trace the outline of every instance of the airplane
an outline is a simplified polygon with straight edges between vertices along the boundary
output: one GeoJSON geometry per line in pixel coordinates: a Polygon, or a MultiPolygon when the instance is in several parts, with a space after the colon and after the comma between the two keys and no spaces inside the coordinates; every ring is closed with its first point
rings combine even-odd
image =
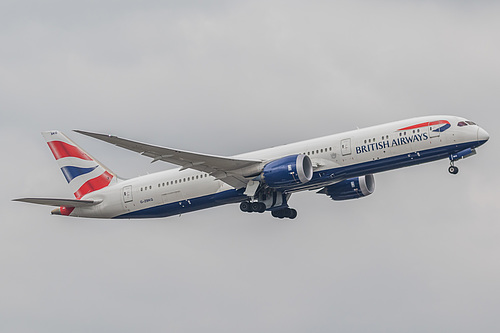
{"type": "Polygon", "coordinates": [[[314,190],[337,201],[361,198],[371,195],[375,189],[374,174],[396,169],[444,159],[450,159],[449,173],[458,174],[455,162],[476,154],[476,148],[489,141],[489,134],[475,123],[464,118],[453,116],[427,116],[390,123],[227,157],[192,152],[143,143],[111,135],[75,130],[75,132],[139,153],[155,161],[162,161],[174,164],[181,167],[130,179],[122,179],[86,152],[62,133],[56,130],[41,132],[45,139],[76,199],[36,198],[21,198],[16,201],[53,206],[52,215],[94,218],[135,219],[168,217],[222,205],[239,203],[240,211],[262,213],[268,210],[273,217],[293,219],[297,217],[297,211],[287,205],[292,193],[314,190]]]}

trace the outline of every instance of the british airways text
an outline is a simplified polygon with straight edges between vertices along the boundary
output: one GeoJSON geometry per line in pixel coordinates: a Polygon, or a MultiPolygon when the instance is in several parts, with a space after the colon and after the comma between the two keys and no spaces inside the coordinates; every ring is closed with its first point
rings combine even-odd
{"type": "Polygon", "coordinates": [[[408,137],[403,137],[392,140],[392,144],[389,140],[369,144],[356,147],[356,154],[360,154],[369,152],[388,148],[403,145],[405,145],[413,142],[424,141],[429,139],[427,132],[422,134],[418,134],[408,137]]]}

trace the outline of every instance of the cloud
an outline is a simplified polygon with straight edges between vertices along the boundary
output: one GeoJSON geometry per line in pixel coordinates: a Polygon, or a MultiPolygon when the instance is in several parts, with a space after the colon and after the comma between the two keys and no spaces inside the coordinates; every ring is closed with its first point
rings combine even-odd
{"type": "Polygon", "coordinates": [[[0,80],[2,163],[0,202],[1,331],[30,332],[173,330],[178,331],[376,331],[489,331],[496,326],[499,271],[494,263],[499,229],[495,201],[500,183],[495,177],[497,161],[495,135],[498,99],[498,4],[491,2],[352,2],[191,2],[44,2],[15,1],[0,12],[0,80]],[[232,205],[165,219],[142,221],[116,221],[73,219],[50,216],[47,208],[9,202],[13,197],[34,196],[70,197],[69,191],[39,132],[59,128],[118,174],[130,177],[170,167],[71,132],[75,128],[112,133],[150,143],[216,154],[229,155],[425,114],[455,114],[474,119],[490,132],[492,138],[474,157],[459,162],[460,175],[448,176],[446,161],[376,175],[377,191],[366,199],[340,203],[313,193],[294,194],[290,202],[300,213],[295,222],[280,222],[267,215],[242,214],[232,205]]]}

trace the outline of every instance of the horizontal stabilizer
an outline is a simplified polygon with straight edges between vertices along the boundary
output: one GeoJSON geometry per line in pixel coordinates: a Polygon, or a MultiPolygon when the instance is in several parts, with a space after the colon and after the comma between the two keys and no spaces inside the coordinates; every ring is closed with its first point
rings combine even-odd
{"type": "Polygon", "coordinates": [[[37,204],[42,205],[53,206],[60,207],[58,206],[69,207],[86,207],[98,204],[103,200],[84,200],[66,199],[44,198],[21,198],[19,199],[14,199],[13,201],[23,202],[37,204]]]}

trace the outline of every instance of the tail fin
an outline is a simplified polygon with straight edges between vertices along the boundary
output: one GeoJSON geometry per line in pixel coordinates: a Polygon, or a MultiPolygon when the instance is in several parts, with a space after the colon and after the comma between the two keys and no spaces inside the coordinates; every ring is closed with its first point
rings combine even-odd
{"type": "Polygon", "coordinates": [[[80,199],[87,194],[101,189],[117,182],[117,176],[112,172],[84,151],[62,133],[58,131],[47,131],[42,133],[62,172],[76,198],[80,199]]]}

